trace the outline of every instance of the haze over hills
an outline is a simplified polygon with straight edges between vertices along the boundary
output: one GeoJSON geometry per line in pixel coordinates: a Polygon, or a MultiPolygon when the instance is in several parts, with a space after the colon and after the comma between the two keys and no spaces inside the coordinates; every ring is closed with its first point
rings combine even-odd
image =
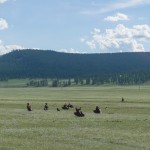
{"type": "Polygon", "coordinates": [[[137,72],[138,73],[144,73],[149,74],[150,70],[150,52],[140,52],[132,53],[134,52],[126,53],[116,53],[94,54],[76,54],[64,53],[47,50],[23,50],[19,51],[17,50],[1,56],[0,59],[0,79],[5,77],[10,78],[65,78],[91,76],[99,76],[107,74],[117,74],[137,72]]]}

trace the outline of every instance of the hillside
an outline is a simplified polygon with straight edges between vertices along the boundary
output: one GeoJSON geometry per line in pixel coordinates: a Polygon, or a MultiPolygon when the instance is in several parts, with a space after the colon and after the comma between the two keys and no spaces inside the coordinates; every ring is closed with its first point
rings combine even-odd
{"type": "Polygon", "coordinates": [[[113,74],[137,72],[150,72],[150,52],[144,52],[146,53],[141,52],[137,53],[120,53],[98,54],[73,54],[63,53],[47,50],[48,51],[36,50],[23,50],[21,51],[14,51],[10,53],[4,55],[0,57],[0,78],[6,77],[9,78],[47,78],[45,77],[54,78],[63,78],[91,76],[106,74],[113,74]]]}

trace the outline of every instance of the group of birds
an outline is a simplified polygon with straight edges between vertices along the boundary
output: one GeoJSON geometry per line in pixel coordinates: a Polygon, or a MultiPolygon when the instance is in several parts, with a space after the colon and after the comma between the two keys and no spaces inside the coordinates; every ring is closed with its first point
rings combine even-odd
{"type": "MultiPolygon", "coordinates": [[[[76,106],[75,110],[74,115],[79,117],[83,117],[86,115],[82,112],[81,107],[79,108],[77,108],[76,106]]],[[[65,103],[62,107],[62,109],[67,110],[70,108],[74,108],[74,106],[73,105],[69,103],[67,104],[65,103]]],[[[101,110],[97,105],[93,111],[95,113],[100,114],[103,112],[101,110]]],[[[32,111],[32,108],[30,104],[28,102],[27,105],[27,109],[28,111],[32,111]]],[[[49,108],[47,103],[45,103],[44,108],[45,111],[49,109],[47,108],[49,108]]],[[[124,102],[125,101],[123,97],[122,96],[121,102],[124,102]]],[[[58,109],[57,107],[57,111],[60,111],[59,107],[58,109]]],[[[105,111],[107,108],[109,107],[105,107],[105,111]]]]}
{"type": "MultiPolygon", "coordinates": [[[[75,110],[74,115],[79,117],[83,117],[86,115],[82,112],[81,107],[79,108],[77,108],[76,106],[75,110]]],[[[62,109],[67,110],[70,108],[74,108],[74,106],[73,105],[69,103],[70,104],[64,104],[62,107],[62,109]]],[[[100,115],[101,111],[101,110],[97,105],[94,111],[93,109],[94,114],[95,113],[99,113],[100,115]]],[[[32,108],[30,104],[28,102],[27,105],[27,109],[28,111],[32,111],[32,108]]],[[[44,108],[45,111],[49,109],[47,108],[49,108],[47,103],[45,103],[44,108]]],[[[59,107],[58,109],[57,107],[57,111],[60,111],[59,107]]]]}
{"type": "MultiPolygon", "coordinates": [[[[27,109],[28,111],[32,111],[32,108],[30,104],[28,102],[27,105],[27,109]]],[[[48,105],[49,104],[45,103],[44,108],[44,110],[48,110],[48,105]]]]}

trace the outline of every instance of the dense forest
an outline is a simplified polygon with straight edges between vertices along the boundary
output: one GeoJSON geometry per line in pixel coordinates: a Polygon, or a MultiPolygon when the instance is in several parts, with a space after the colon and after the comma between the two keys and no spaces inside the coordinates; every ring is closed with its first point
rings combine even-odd
{"type": "Polygon", "coordinates": [[[144,83],[145,81],[150,80],[150,52],[140,52],[132,53],[134,52],[126,53],[118,53],[96,54],[76,54],[62,53],[49,50],[17,50],[1,56],[0,57],[0,80],[5,80],[15,78],[40,78],[47,79],[45,78],[58,79],[64,79],[62,78],[69,79],[74,78],[74,81],[82,83],[82,80],[85,79],[86,83],[97,84],[102,84],[106,82],[125,84],[137,84],[140,82],[144,83]]]}

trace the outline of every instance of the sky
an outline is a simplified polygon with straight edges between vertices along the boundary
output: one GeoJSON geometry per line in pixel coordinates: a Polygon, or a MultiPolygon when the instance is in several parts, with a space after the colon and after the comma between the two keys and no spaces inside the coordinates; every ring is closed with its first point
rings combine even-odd
{"type": "Polygon", "coordinates": [[[105,53],[128,52],[150,52],[150,0],[0,0],[0,56],[16,49],[32,49],[53,50],[61,52],[74,53],[105,53]]]}

